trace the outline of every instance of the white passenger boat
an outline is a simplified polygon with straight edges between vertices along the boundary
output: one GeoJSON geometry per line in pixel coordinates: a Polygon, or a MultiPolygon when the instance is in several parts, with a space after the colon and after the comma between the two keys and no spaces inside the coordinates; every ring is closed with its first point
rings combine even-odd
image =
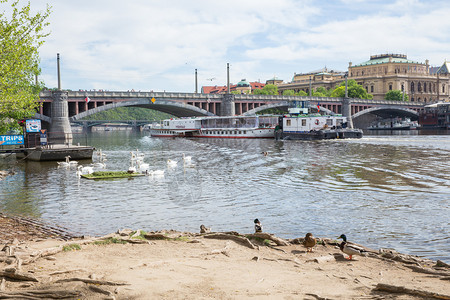
{"type": "Polygon", "coordinates": [[[370,130],[413,130],[419,128],[420,126],[417,121],[413,121],[409,118],[390,118],[386,119],[383,119],[376,122],[372,124],[367,128],[370,130]]]}
{"type": "Polygon", "coordinates": [[[276,139],[295,140],[312,140],[350,138],[361,138],[363,134],[362,130],[358,129],[347,128],[347,118],[340,115],[321,115],[320,113],[314,114],[309,114],[309,110],[307,107],[301,108],[294,107],[296,108],[289,108],[289,114],[284,116],[280,120],[279,129],[276,133],[276,139]]]}
{"type": "Polygon", "coordinates": [[[255,116],[210,117],[178,118],[163,120],[161,124],[154,126],[149,130],[152,137],[189,137],[212,138],[274,138],[274,131],[275,127],[278,123],[278,116],[253,115],[255,116]]]}

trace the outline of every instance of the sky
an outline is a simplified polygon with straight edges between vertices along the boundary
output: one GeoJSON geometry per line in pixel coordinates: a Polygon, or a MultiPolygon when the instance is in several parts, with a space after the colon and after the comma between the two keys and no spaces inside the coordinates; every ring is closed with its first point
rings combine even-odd
{"type": "MultiPolygon", "coordinates": [[[[44,11],[47,4],[51,6],[50,24],[46,30],[51,33],[39,49],[42,73],[40,79],[50,88],[57,86],[57,72],[56,55],[60,53],[61,83],[63,89],[77,90],[144,91],[195,92],[195,69],[197,69],[198,91],[202,86],[227,85],[227,62],[230,66],[230,82],[236,83],[243,79],[263,82],[274,77],[290,82],[295,73],[306,73],[326,67],[330,70],[347,71],[349,61],[355,64],[369,60],[370,55],[389,53],[406,54],[410,60],[424,62],[427,58],[431,66],[440,66],[450,55],[450,0],[299,0],[229,0],[225,1],[205,0],[89,0],[32,0],[31,5],[33,11],[44,11]]],[[[10,8],[10,3],[0,3],[0,12],[8,12],[10,8]]]]}

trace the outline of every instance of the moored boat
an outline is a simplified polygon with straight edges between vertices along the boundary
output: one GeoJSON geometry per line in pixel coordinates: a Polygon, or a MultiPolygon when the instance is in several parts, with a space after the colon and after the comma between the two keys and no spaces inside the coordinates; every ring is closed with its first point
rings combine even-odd
{"type": "Polygon", "coordinates": [[[371,124],[367,129],[372,130],[412,130],[417,129],[420,127],[417,121],[413,121],[409,118],[387,118],[389,119],[385,119],[379,120],[371,124]]]}
{"type": "Polygon", "coordinates": [[[187,137],[210,138],[274,138],[274,129],[278,122],[278,116],[253,115],[255,116],[209,117],[201,117],[189,118],[171,119],[163,120],[162,123],[150,128],[150,135],[153,137],[187,137]]]}
{"type": "Polygon", "coordinates": [[[320,113],[314,114],[309,114],[309,109],[307,106],[302,108],[289,108],[289,114],[280,117],[279,124],[279,129],[276,133],[276,139],[308,140],[337,139],[350,138],[361,138],[363,134],[362,130],[359,129],[347,128],[347,118],[341,115],[321,115],[320,113]]]}

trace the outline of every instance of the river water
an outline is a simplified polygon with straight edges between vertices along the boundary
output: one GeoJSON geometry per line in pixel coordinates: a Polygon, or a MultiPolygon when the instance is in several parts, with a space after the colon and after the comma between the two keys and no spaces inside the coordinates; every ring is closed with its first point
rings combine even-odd
{"type": "MultiPolygon", "coordinates": [[[[213,231],[235,231],[246,233],[253,232],[253,219],[259,218],[266,231],[286,238],[303,237],[308,231],[319,237],[337,237],[344,232],[349,240],[375,248],[393,248],[401,252],[450,261],[450,135],[423,135],[415,133],[367,135],[360,140],[308,141],[296,141],[212,139],[149,138],[147,133],[135,133],[127,131],[94,132],[90,136],[79,137],[79,142],[94,146],[107,155],[107,170],[127,170],[130,164],[130,152],[139,149],[153,170],[165,170],[164,177],[145,177],[99,181],[78,179],[74,170],[57,168],[57,162],[25,162],[12,159],[0,160],[0,169],[15,168],[16,174],[0,181],[0,211],[37,218],[69,228],[74,233],[97,235],[106,234],[121,228],[152,230],[169,229],[198,232],[200,224],[212,227],[213,231]],[[182,154],[192,156],[192,166],[183,166],[182,154]],[[166,159],[178,160],[177,167],[168,169],[166,159]]],[[[82,165],[93,161],[82,161],[82,165]]]]}

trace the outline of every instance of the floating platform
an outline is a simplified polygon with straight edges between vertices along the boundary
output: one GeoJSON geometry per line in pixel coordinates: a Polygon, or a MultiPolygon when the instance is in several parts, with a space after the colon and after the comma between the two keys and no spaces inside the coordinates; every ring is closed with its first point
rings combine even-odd
{"type": "Polygon", "coordinates": [[[96,171],[98,172],[94,172],[91,174],[85,174],[81,175],[82,178],[89,179],[108,179],[125,178],[129,178],[136,177],[145,176],[145,174],[137,173],[129,173],[126,171],[96,171]]]}
{"type": "Polygon", "coordinates": [[[91,159],[95,148],[90,146],[54,145],[46,147],[24,148],[20,149],[21,151],[16,153],[17,158],[24,158],[28,160],[35,161],[64,161],[66,156],[70,156],[70,160],[76,160],[91,159]]]}

